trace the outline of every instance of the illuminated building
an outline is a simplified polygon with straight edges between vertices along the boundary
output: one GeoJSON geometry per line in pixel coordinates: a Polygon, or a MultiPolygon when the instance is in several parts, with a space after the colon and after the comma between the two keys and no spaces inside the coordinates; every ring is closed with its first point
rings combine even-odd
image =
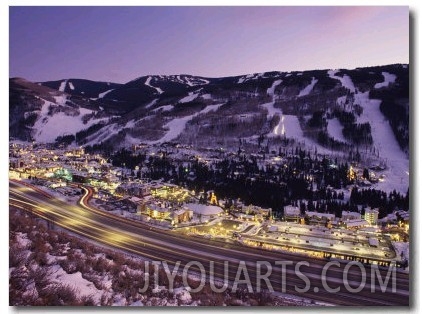
{"type": "Polygon", "coordinates": [[[353,220],[360,220],[361,218],[361,214],[358,212],[342,211],[342,218],[341,216],[342,221],[353,220]]]}
{"type": "Polygon", "coordinates": [[[374,209],[366,208],[365,211],[364,219],[369,223],[372,225],[376,225],[378,221],[378,216],[379,212],[378,209],[374,209]]]}
{"type": "Polygon", "coordinates": [[[214,192],[212,192],[210,202],[210,204],[214,205],[218,205],[217,198],[214,192]]]}
{"type": "Polygon", "coordinates": [[[286,221],[294,221],[298,222],[300,220],[301,216],[300,208],[295,206],[289,205],[284,207],[284,217],[286,221]]]}

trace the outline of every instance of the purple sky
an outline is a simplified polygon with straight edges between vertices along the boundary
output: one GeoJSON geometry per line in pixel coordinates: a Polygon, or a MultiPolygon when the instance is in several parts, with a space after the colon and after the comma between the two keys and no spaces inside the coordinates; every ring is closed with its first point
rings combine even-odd
{"type": "Polygon", "coordinates": [[[335,68],[353,68],[362,66],[409,62],[409,7],[10,7],[10,77],[20,76],[33,81],[56,80],[66,78],[81,78],[104,81],[125,82],[143,75],[154,74],[189,74],[216,77],[277,70],[282,71],[335,68]]]}

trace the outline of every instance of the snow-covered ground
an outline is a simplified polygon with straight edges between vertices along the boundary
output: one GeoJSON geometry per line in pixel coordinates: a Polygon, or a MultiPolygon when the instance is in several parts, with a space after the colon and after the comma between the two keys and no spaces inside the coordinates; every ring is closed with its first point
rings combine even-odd
{"type": "Polygon", "coordinates": [[[257,80],[259,78],[264,77],[264,74],[266,73],[253,73],[255,74],[251,74],[245,75],[239,78],[237,82],[239,84],[246,82],[250,80],[257,80]]]}
{"type": "Polygon", "coordinates": [[[107,125],[99,130],[99,131],[90,136],[87,137],[87,145],[92,145],[99,142],[104,141],[116,134],[120,131],[120,127],[117,123],[114,123],[107,125]]]}
{"type": "Polygon", "coordinates": [[[382,74],[384,77],[384,82],[378,83],[375,84],[374,88],[379,88],[386,87],[390,84],[395,82],[396,78],[396,75],[386,72],[382,72],[382,74]]]}
{"type": "Polygon", "coordinates": [[[202,97],[203,99],[208,100],[212,99],[212,98],[211,94],[203,94],[202,97]]]}
{"type": "MultiPolygon", "coordinates": [[[[282,80],[278,80],[274,81],[271,87],[267,89],[267,94],[273,97],[274,98],[275,88],[282,83],[282,80]]],[[[274,99],[272,100],[274,101],[274,99]]]]}
{"type": "Polygon", "coordinates": [[[15,233],[16,238],[15,238],[21,248],[26,249],[30,247],[31,242],[27,237],[27,235],[21,232],[16,232],[18,233],[15,233]]]}
{"type": "MultiPolygon", "coordinates": [[[[401,149],[398,143],[387,119],[380,111],[380,106],[381,100],[369,98],[369,92],[360,93],[356,93],[356,89],[351,79],[346,74],[342,78],[334,75],[338,72],[330,70],[328,73],[330,77],[337,79],[342,83],[343,87],[347,88],[355,94],[355,104],[360,105],[363,109],[363,113],[357,117],[357,123],[362,123],[369,122],[371,126],[371,132],[373,140],[373,146],[378,150],[380,159],[386,162],[388,169],[383,173],[386,177],[383,182],[376,183],[373,187],[389,192],[395,190],[403,194],[407,192],[409,185],[409,161],[407,156],[401,149]]],[[[395,76],[383,71],[385,82],[380,84],[388,84],[395,80],[395,76]]]]}
{"type": "MultiPolygon", "coordinates": [[[[43,105],[38,119],[35,123],[33,128],[38,131],[34,135],[34,137],[37,142],[54,142],[57,137],[68,134],[74,134],[94,124],[108,119],[109,118],[93,119],[88,120],[86,124],[83,124],[82,117],[88,114],[92,114],[94,111],[84,108],[79,108],[79,114],[75,116],[67,115],[63,112],[59,112],[50,116],[48,115],[49,105],[56,106],[56,104],[46,101],[45,101],[43,105]]],[[[59,103],[66,101],[62,99],[59,99],[59,103]]]]}
{"type": "Polygon", "coordinates": [[[193,115],[186,116],[181,118],[177,118],[172,120],[166,124],[165,125],[164,127],[169,129],[169,131],[159,140],[154,142],[158,143],[170,141],[178,137],[183,131],[185,127],[187,122],[193,119],[197,114],[193,114],[193,115]]]}
{"type": "Polygon", "coordinates": [[[137,121],[134,119],[130,120],[129,120],[124,127],[125,128],[133,128],[135,125],[137,121]]]}
{"type": "Polygon", "coordinates": [[[62,283],[66,283],[77,290],[81,296],[92,296],[96,303],[99,303],[101,297],[102,291],[97,289],[93,283],[83,278],[81,272],[78,272],[71,274],[66,273],[60,265],[53,265],[52,268],[52,273],[53,273],[50,277],[51,281],[58,284],[62,283]]]}
{"type": "Polygon", "coordinates": [[[181,103],[185,103],[190,102],[197,98],[199,94],[196,92],[189,92],[189,95],[183,98],[178,102],[181,103]]]}
{"type": "Polygon", "coordinates": [[[346,102],[347,96],[345,95],[346,96],[341,96],[337,98],[336,103],[339,105],[344,105],[346,102]]]}
{"type": "Polygon", "coordinates": [[[405,259],[409,260],[409,242],[403,242],[393,241],[392,243],[396,251],[397,256],[400,258],[401,258],[401,254],[403,253],[403,259],[405,259]]]}
{"type": "Polygon", "coordinates": [[[330,136],[336,140],[338,141],[347,143],[347,141],[344,137],[343,133],[342,132],[343,127],[336,117],[328,120],[327,130],[329,135],[330,136]]]}
{"type": "Polygon", "coordinates": [[[300,92],[298,96],[299,96],[299,97],[308,95],[313,89],[315,85],[318,81],[318,80],[313,77],[311,83],[302,90],[300,92]]]}
{"type": "Polygon", "coordinates": [[[104,92],[99,94],[98,97],[98,98],[102,98],[109,93],[115,89],[111,89],[109,90],[108,90],[104,92]]]}
{"type": "Polygon", "coordinates": [[[73,83],[71,82],[69,82],[69,87],[72,91],[73,90],[75,89],[73,83]]]}
{"type": "Polygon", "coordinates": [[[160,139],[156,141],[150,142],[151,144],[160,143],[161,143],[173,140],[179,136],[183,131],[185,128],[187,122],[188,122],[198,115],[207,113],[218,110],[220,106],[224,105],[222,104],[216,104],[214,105],[210,105],[205,108],[199,112],[196,113],[191,115],[179,118],[176,118],[170,121],[164,125],[164,127],[169,129],[165,135],[160,139]]]}
{"type": "Polygon", "coordinates": [[[156,104],[156,103],[158,100],[159,99],[155,99],[153,100],[144,107],[147,109],[151,107],[156,104]]]}
{"type": "Polygon", "coordinates": [[[358,119],[358,123],[370,122],[371,126],[371,131],[375,148],[379,151],[379,156],[381,160],[385,160],[388,168],[384,173],[386,175],[386,179],[382,182],[377,183],[376,187],[387,192],[391,191],[395,189],[404,194],[407,192],[409,185],[409,161],[406,155],[401,149],[397,141],[388,121],[382,113],[379,108],[381,101],[376,99],[369,99],[369,92],[359,93],[355,95],[355,101],[364,108],[362,115],[358,119]]]}
{"type": "Polygon", "coordinates": [[[303,132],[300,126],[297,116],[293,115],[282,115],[281,120],[281,124],[277,125],[275,130],[273,131],[285,136],[291,138],[296,138],[300,139],[304,138],[303,136],[303,132]]]}
{"type": "Polygon", "coordinates": [[[163,92],[160,88],[152,86],[151,84],[150,86],[150,83],[152,79],[152,78],[150,75],[145,82],[145,85],[150,87],[154,89],[159,93],[157,94],[162,94],[163,92]]]}
{"type": "Polygon", "coordinates": [[[170,111],[175,107],[172,105],[165,105],[160,107],[159,107],[152,110],[152,112],[156,112],[160,111],[164,112],[165,111],[170,111]]]}
{"type": "MultiPolygon", "coordinates": [[[[209,81],[205,79],[199,78],[192,79],[188,77],[186,77],[185,83],[190,86],[202,85],[209,84],[209,81]],[[200,83],[197,82],[199,81],[200,83]]],[[[182,82],[183,84],[183,80],[181,80],[182,82]]]]}
{"type": "Polygon", "coordinates": [[[355,87],[351,79],[348,75],[345,74],[341,77],[335,75],[340,71],[336,70],[330,70],[326,73],[328,73],[329,77],[335,79],[339,80],[342,84],[342,86],[348,89],[353,93],[356,91],[355,87]]]}
{"type": "MultiPolygon", "coordinates": [[[[310,148],[317,148],[320,153],[330,154],[332,152],[326,148],[311,140],[304,137],[299,121],[297,116],[293,115],[283,115],[281,108],[274,108],[275,100],[275,87],[281,84],[282,80],[275,80],[271,87],[267,89],[267,93],[272,97],[272,101],[261,105],[263,107],[268,111],[267,119],[271,119],[274,115],[278,115],[280,119],[278,123],[273,130],[269,136],[280,136],[284,135],[287,137],[296,139],[300,143],[310,148]]],[[[309,93],[311,90],[309,87],[309,93]]]]}
{"type": "Polygon", "coordinates": [[[212,111],[216,111],[224,104],[213,104],[215,105],[210,105],[205,108],[198,113],[200,114],[204,114],[208,113],[212,111]]]}
{"type": "Polygon", "coordinates": [[[275,88],[282,83],[282,80],[277,80],[275,81],[274,81],[271,87],[267,89],[267,94],[272,97],[272,101],[261,105],[263,107],[267,110],[268,114],[267,115],[267,119],[271,119],[272,117],[276,115],[280,117],[280,120],[278,124],[273,130],[272,135],[282,135],[281,130],[281,126],[282,120],[281,115],[282,117],[282,113],[281,109],[277,108],[274,107],[275,101],[275,88]]]}
{"type": "Polygon", "coordinates": [[[66,79],[65,81],[61,82],[59,89],[59,91],[64,92],[66,87],[67,81],[66,79]]]}
{"type": "Polygon", "coordinates": [[[282,112],[280,108],[275,108],[274,106],[274,102],[269,102],[271,103],[267,103],[260,105],[263,107],[267,110],[267,119],[271,119],[274,115],[278,115],[281,116],[282,114],[282,112]]]}

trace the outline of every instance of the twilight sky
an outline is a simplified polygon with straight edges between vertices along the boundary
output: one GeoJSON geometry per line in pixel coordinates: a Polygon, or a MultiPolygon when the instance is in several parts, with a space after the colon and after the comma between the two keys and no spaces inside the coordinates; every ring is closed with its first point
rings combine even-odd
{"type": "Polygon", "coordinates": [[[409,62],[409,7],[303,7],[9,7],[10,40],[10,77],[23,77],[32,81],[56,80],[66,78],[80,78],[123,83],[143,75],[154,74],[189,74],[216,77],[277,70],[282,71],[336,68],[352,68],[363,66],[409,62]]]}

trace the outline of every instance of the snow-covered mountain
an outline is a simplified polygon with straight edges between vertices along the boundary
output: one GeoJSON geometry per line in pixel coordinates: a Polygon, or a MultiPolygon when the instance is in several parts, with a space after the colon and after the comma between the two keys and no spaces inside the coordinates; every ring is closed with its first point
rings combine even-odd
{"type": "Polygon", "coordinates": [[[33,83],[21,78],[15,78],[10,80],[9,87],[10,95],[9,104],[10,108],[9,119],[9,124],[10,136],[16,138],[23,140],[34,140],[38,142],[51,143],[55,142],[57,138],[70,137],[75,137],[75,134],[94,125],[105,124],[109,123],[113,116],[100,107],[93,103],[88,99],[66,93],[60,90],[55,90],[40,84],[33,83]]]}
{"type": "Polygon", "coordinates": [[[298,72],[265,72],[233,77],[209,78],[186,75],[155,75],[143,76],[124,84],[107,83],[75,79],[48,82],[34,83],[15,78],[10,80],[10,135],[19,139],[46,142],[65,139],[78,145],[106,144],[116,148],[142,143],[159,144],[167,142],[179,143],[202,147],[239,147],[239,143],[246,148],[250,145],[274,149],[289,140],[322,151],[359,152],[363,151],[388,157],[395,151],[407,153],[409,138],[409,71],[407,65],[397,64],[348,70],[321,70],[298,72]]]}
{"type": "Polygon", "coordinates": [[[91,98],[100,98],[106,93],[121,86],[122,84],[113,83],[109,82],[99,82],[82,79],[66,79],[62,80],[42,82],[38,84],[67,93],[71,95],[84,97],[91,98]]]}

